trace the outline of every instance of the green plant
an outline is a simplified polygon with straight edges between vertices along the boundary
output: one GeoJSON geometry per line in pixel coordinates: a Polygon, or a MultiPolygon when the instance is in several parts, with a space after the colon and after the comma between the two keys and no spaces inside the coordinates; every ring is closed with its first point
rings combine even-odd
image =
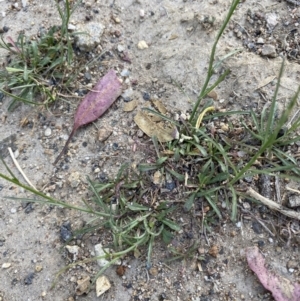
{"type": "Polygon", "coordinates": [[[28,38],[21,32],[15,42],[8,36],[7,41],[1,36],[0,47],[8,51],[9,55],[6,67],[0,71],[1,91],[12,98],[13,100],[9,107],[9,111],[13,109],[19,101],[30,104],[48,104],[56,100],[56,97],[69,88],[74,78],[73,54],[72,39],[68,31],[68,25],[71,15],[77,6],[76,4],[71,8],[69,0],[66,0],[63,9],[58,2],[55,3],[61,19],[61,25],[51,27],[46,33],[40,32],[40,36],[33,39],[28,38]]]}
{"type": "MultiPolygon", "coordinates": [[[[84,234],[98,229],[105,228],[111,232],[112,240],[111,245],[107,246],[114,250],[112,253],[107,253],[104,257],[110,261],[107,265],[100,270],[95,279],[107,268],[112,264],[130,252],[138,253],[140,247],[147,246],[147,267],[151,268],[151,255],[154,244],[156,240],[161,239],[168,245],[173,237],[173,232],[181,230],[179,225],[170,218],[171,214],[177,207],[164,201],[153,202],[149,199],[151,196],[151,190],[149,180],[145,174],[141,174],[129,169],[127,163],[122,166],[114,180],[109,180],[105,183],[95,182],[87,179],[90,188],[93,195],[90,200],[83,200],[84,206],[80,207],[71,205],[67,203],[57,200],[21,183],[17,179],[3,161],[10,175],[10,177],[0,173],[0,177],[33,193],[40,198],[36,199],[29,199],[9,197],[11,199],[30,202],[37,202],[42,204],[59,206],[65,208],[77,210],[88,213],[93,217],[84,228],[74,233],[75,238],[79,234],[84,234]]],[[[85,261],[86,262],[99,259],[99,256],[85,261]]],[[[69,265],[59,273],[73,266],[69,265]]]]}
{"type": "MultiPolygon", "coordinates": [[[[296,105],[300,90],[293,96],[285,111],[277,116],[277,96],[283,71],[284,61],[281,68],[272,102],[264,107],[260,115],[251,110],[247,112],[236,111],[222,112],[215,112],[212,101],[200,107],[201,102],[207,93],[217,86],[230,71],[223,73],[216,82],[207,88],[212,77],[214,68],[213,62],[217,43],[233,13],[239,1],[235,0],[232,4],[228,15],[216,39],[211,54],[207,77],[188,121],[175,121],[152,110],[152,112],[177,126],[179,138],[161,146],[154,136],[153,140],[156,156],[151,163],[140,163],[136,171],[124,164],[115,178],[102,183],[87,179],[93,197],[83,201],[85,205],[81,207],[76,207],[48,196],[19,182],[6,165],[10,177],[0,173],[0,177],[35,194],[40,199],[27,199],[26,201],[38,202],[82,211],[90,214],[93,218],[86,227],[79,230],[81,234],[103,228],[109,229],[111,236],[111,247],[114,251],[104,256],[111,261],[99,271],[98,276],[109,266],[129,252],[138,252],[143,245],[147,248],[147,267],[149,267],[152,249],[155,242],[160,239],[169,244],[175,232],[181,228],[172,217],[177,208],[174,204],[163,199],[153,200],[153,188],[158,193],[159,189],[153,186],[153,178],[156,172],[180,183],[181,193],[188,196],[183,206],[184,211],[190,211],[196,202],[201,200],[202,206],[208,206],[213,209],[203,215],[203,227],[208,228],[226,213],[220,210],[220,204],[224,204],[231,212],[231,219],[236,220],[238,199],[242,194],[239,187],[245,177],[263,174],[299,180],[300,171],[297,160],[292,153],[285,152],[287,147],[300,140],[296,132],[300,125],[300,117],[287,121],[296,105]],[[234,124],[231,116],[237,117],[234,124]]],[[[175,257],[182,257],[184,253],[170,247],[175,257]]],[[[186,254],[190,256],[195,248],[194,244],[186,254]]],[[[99,258],[91,258],[83,262],[88,262],[99,258]]],[[[65,267],[61,272],[75,264],[65,267]]]]}

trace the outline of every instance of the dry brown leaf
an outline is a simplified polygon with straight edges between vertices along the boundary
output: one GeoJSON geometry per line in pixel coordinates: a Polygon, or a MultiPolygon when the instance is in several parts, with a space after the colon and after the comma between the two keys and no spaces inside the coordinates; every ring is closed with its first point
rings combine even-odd
{"type": "Polygon", "coordinates": [[[141,111],[140,110],[134,118],[134,121],[143,132],[150,137],[156,136],[159,141],[162,142],[166,142],[174,140],[174,135],[175,129],[173,128],[168,127],[164,127],[165,123],[157,123],[152,120],[150,116],[149,116],[145,113],[141,111]]]}
{"type": "Polygon", "coordinates": [[[214,91],[216,90],[213,90],[211,91],[206,95],[216,101],[218,100],[218,96],[217,92],[214,91]]]}
{"type": "Polygon", "coordinates": [[[158,110],[161,114],[165,114],[167,113],[167,109],[166,108],[162,102],[158,100],[152,100],[152,102],[154,105],[158,110]]]}
{"type": "Polygon", "coordinates": [[[134,110],[138,105],[138,100],[134,99],[136,100],[133,100],[124,104],[123,111],[125,112],[129,112],[134,110]]]}
{"type": "Polygon", "coordinates": [[[266,78],[261,81],[260,82],[257,88],[256,88],[257,90],[267,85],[271,82],[277,77],[275,76],[270,76],[266,78]]]}

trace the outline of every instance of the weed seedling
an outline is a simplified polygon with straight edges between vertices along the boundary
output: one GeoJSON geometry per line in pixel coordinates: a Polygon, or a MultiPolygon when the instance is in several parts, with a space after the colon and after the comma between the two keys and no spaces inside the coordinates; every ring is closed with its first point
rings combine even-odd
{"type": "Polygon", "coordinates": [[[69,89],[74,80],[75,73],[73,56],[72,39],[68,31],[68,26],[70,17],[77,5],[75,5],[71,8],[69,0],[66,0],[63,9],[60,5],[57,0],[56,4],[61,20],[61,25],[52,27],[46,32],[41,31],[37,37],[31,38],[27,37],[24,33],[20,33],[16,41],[9,37],[5,38],[1,36],[0,48],[5,49],[8,53],[6,65],[0,72],[0,91],[13,99],[8,109],[11,110],[20,102],[37,105],[47,105],[55,101],[57,97],[69,89]]]}

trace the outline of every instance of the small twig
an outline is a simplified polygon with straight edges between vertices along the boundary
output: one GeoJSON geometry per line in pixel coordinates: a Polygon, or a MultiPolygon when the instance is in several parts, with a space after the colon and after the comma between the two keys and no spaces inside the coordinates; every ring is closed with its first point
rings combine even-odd
{"type": "Polygon", "coordinates": [[[169,269],[169,270],[174,271],[174,269],[173,269],[169,266],[163,262],[162,261],[162,265],[163,265],[169,269]]]}
{"type": "Polygon", "coordinates": [[[21,174],[25,180],[33,189],[37,190],[33,184],[32,184],[23,171],[19,164],[14,156],[14,155],[11,148],[9,147],[8,146],[8,150],[13,161],[18,170],[21,174]]]}
{"type": "Polygon", "coordinates": [[[254,218],[255,218],[257,222],[261,224],[264,229],[273,237],[275,237],[275,233],[274,235],[269,228],[259,219],[252,213],[248,210],[244,209],[242,209],[242,211],[250,215],[254,218]]]}
{"type": "Polygon", "coordinates": [[[148,283],[150,279],[149,274],[147,268],[145,268],[146,272],[147,279],[147,283],[148,283]]]}
{"type": "Polygon", "coordinates": [[[300,191],[289,187],[287,185],[286,189],[292,192],[294,192],[300,194],[300,191]]]}
{"type": "Polygon", "coordinates": [[[249,187],[246,192],[246,194],[261,202],[265,205],[269,207],[270,209],[275,210],[281,213],[282,214],[295,219],[300,220],[300,213],[292,210],[290,210],[279,204],[269,199],[264,197],[258,193],[253,189],[250,187],[249,187]]]}
{"type": "Polygon", "coordinates": [[[299,114],[300,110],[299,108],[294,115],[292,117],[288,123],[286,127],[289,129],[291,126],[291,124],[297,116],[299,114]]]}
{"type": "Polygon", "coordinates": [[[281,203],[281,195],[280,190],[279,177],[277,176],[275,176],[275,188],[277,200],[278,203],[281,203]]]}
{"type": "Polygon", "coordinates": [[[292,235],[291,234],[290,223],[288,223],[287,226],[289,236],[288,239],[286,246],[289,247],[290,246],[291,238],[292,235]]]}

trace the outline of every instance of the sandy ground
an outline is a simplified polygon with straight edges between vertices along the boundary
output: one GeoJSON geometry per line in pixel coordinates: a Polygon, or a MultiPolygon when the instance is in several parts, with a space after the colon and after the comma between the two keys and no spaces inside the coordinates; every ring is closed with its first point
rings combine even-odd
{"type": "MultiPolygon", "coordinates": [[[[163,263],[164,246],[155,246],[153,258],[153,271],[149,274],[145,267],[145,258],[125,258],[129,266],[124,277],[118,277],[114,267],[105,272],[113,287],[98,299],[94,291],[82,296],[76,296],[76,282],[88,275],[94,275],[99,268],[96,264],[77,266],[64,274],[54,289],[49,290],[56,273],[70,261],[70,256],[63,247],[60,230],[63,224],[70,221],[72,229],[79,228],[89,217],[77,212],[33,204],[31,208],[26,204],[6,199],[5,196],[30,197],[28,193],[0,179],[0,301],[69,300],[191,300],[195,301],[232,300],[274,300],[262,286],[247,266],[244,249],[249,246],[259,245],[272,267],[291,280],[299,280],[299,239],[296,233],[288,243],[286,236],[288,226],[299,227],[297,223],[279,215],[265,215],[251,204],[242,199],[240,205],[253,210],[254,216],[240,212],[238,226],[229,221],[223,221],[205,236],[198,232],[198,250],[205,258],[200,269],[195,260],[177,261],[167,265],[163,263]],[[208,255],[213,245],[217,246],[219,251],[216,257],[208,255]],[[261,217],[272,231],[256,225],[261,217]],[[271,227],[280,224],[282,228],[271,227]],[[9,264],[5,269],[2,264],[9,264]]],[[[93,21],[103,24],[106,28],[101,40],[99,51],[103,52],[110,51],[113,58],[106,63],[120,72],[125,69],[130,70],[130,79],[138,81],[131,97],[138,100],[141,107],[145,104],[144,93],[160,99],[171,113],[184,113],[190,110],[204,80],[211,48],[219,25],[231,3],[227,0],[212,1],[172,0],[105,0],[101,1],[87,1],[77,9],[71,20],[74,25],[93,21]],[[125,62],[119,58],[118,45],[123,46],[127,51],[132,63],[125,62]],[[211,26],[200,22],[202,16],[214,17],[216,22],[211,26]],[[141,50],[136,46],[141,39],[147,42],[149,48],[141,50]],[[172,80],[180,84],[185,92],[184,94],[173,84],[172,80]],[[119,37],[114,36],[115,31],[122,33],[119,37]],[[87,22],[87,16],[93,17],[87,22]]],[[[100,173],[113,175],[122,162],[130,158],[131,162],[140,162],[145,155],[142,146],[133,151],[133,141],[140,135],[133,121],[134,112],[123,112],[124,101],[121,97],[106,114],[93,125],[80,129],[72,142],[72,154],[70,162],[64,162],[57,167],[52,165],[72,127],[72,117],[79,100],[63,105],[57,115],[50,110],[21,106],[11,113],[7,112],[8,99],[4,98],[0,108],[0,141],[14,134],[16,138],[13,149],[19,151],[18,161],[35,186],[57,198],[76,204],[87,192],[85,182],[86,175],[96,178],[100,173]],[[104,126],[112,130],[112,135],[102,144],[97,143],[97,129],[104,126]],[[72,185],[70,175],[79,175],[80,185],[72,185]],[[21,121],[26,117],[30,126],[21,127],[21,121]],[[51,131],[50,137],[44,134],[49,127],[51,131]]],[[[264,0],[259,2],[250,0],[241,3],[218,47],[217,59],[237,49],[242,50],[224,62],[223,67],[229,67],[232,73],[217,89],[216,106],[226,109],[262,108],[265,99],[270,100],[275,87],[269,84],[278,73],[281,62],[281,57],[263,57],[251,50],[250,42],[256,43],[257,39],[247,23],[247,11],[258,11],[263,14],[272,13],[276,14],[279,24],[289,20],[290,27],[296,26],[298,9],[283,1],[264,0]],[[247,29],[242,37],[238,37],[236,26],[247,29]]],[[[36,34],[41,25],[48,26],[59,22],[54,1],[26,1],[26,9],[19,0],[18,7],[12,7],[15,1],[0,1],[2,14],[0,27],[6,26],[10,29],[3,35],[15,37],[21,29],[27,34],[36,34]]],[[[300,69],[296,59],[287,62],[280,92],[278,98],[283,109],[299,82],[300,69]]],[[[106,239],[103,231],[73,242],[81,248],[85,259],[93,255],[93,246],[106,239]]],[[[5,160],[14,173],[22,179],[8,155],[5,160]]],[[[278,36],[291,28],[277,26],[278,36]]],[[[183,215],[183,220],[189,224],[189,216],[183,215]]],[[[94,73],[92,83],[100,79],[94,73]]],[[[0,166],[1,173],[6,169],[0,166]]]]}

